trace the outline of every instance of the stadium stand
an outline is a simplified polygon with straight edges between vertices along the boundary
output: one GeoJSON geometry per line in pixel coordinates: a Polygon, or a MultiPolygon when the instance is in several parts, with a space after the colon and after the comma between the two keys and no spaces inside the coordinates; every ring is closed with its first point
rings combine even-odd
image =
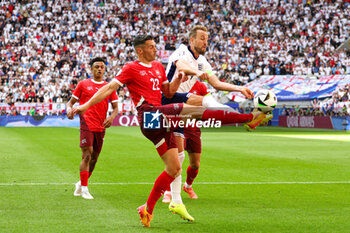
{"type": "MultiPolygon", "coordinates": [[[[349,37],[350,8],[348,0],[265,0],[249,1],[245,0],[227,1],[196,0],[132,1],[111,0],[101,1],[97,0],[91,1],[14,1],[5,0],[0,2],[0,47],[1,51],[0,76],[0,102],[9,104],[20,103],[65,103],[79,80],[89,77],[88,61],[95,56],[105,57],[108,62],[107,81],[116,75],[121,66],[135,58],[131,42],[133,36],[143,33],[151,33],[155,38],[162,59],[182,43],[186,43],[188,28],[198,23],[209,27],[210,37],[207,55],[220,78],[238,85],[243,85],[263,75],[339,75],[350,74],[350,54],[343,51],[336,53],[335,49],[349,37]]],[[[121,89],[118,94],[127,102],[131,101],[127,89],[121,89]]],[[[124,112],[133,112],[132,108],[128,106],[124,112]]]]}

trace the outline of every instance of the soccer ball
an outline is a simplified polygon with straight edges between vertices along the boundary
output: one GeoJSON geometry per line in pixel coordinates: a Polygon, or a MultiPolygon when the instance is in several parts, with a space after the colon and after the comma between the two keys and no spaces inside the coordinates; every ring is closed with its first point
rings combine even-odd
{"type": "Polygon", "coordinates": [[[265,113],[270,112],[276,107],[277,103],[277,98],[275,94],[272,91],[268,90],[260,90],[255,94],[253,102],[254,102],[254,107],[260,111],[265,113]]]}

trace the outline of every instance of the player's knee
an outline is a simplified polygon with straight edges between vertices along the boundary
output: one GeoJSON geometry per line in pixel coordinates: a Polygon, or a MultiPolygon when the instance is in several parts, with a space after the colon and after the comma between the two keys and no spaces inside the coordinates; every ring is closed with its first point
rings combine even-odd
{"type": "Polygon", "coordinates": [[[83,160],[88,163],[91,161],[91,154],[87,153],[83,154],[82,160],[83,160]]]}
{"type": "Polygon", "coordinates": [[[181,166],[175,166],[169,169],[168,170],[169,175],[175,178],[180,175],[182,171],[181,166]]]}
{"type": "Polygon", "coordinates": [[[190,166],[191,168],[195,170],[199,169],[200,165],[200,161],[196,161],[190,164],[190,166]]]}
{"type": "Polygon", "coordinates": [[[99,155],[99,153],[95,151],[93,151],[91,155],[91,162],[96,163],[98,159],[99,155]]]}
{"type": "Polygon", "coordinates": [[[82,160],[84,160],[86,162],[90,162],[92,153],[92,149],[90,148],[82,148],[82,160]]]}
{"type": "Polygon", "coordinates": [[[175,177],[179,176],[181,174],[182,170],[181,166],[180,168],[179,166],[176,170],[176,172],[174,176],[175,177]]]}
{"type": "Polygon", "coordinates": [[[94,164],[97,163],[97,159],[95,158],[91,158],[90,160],[90,164],[94,164]]]}

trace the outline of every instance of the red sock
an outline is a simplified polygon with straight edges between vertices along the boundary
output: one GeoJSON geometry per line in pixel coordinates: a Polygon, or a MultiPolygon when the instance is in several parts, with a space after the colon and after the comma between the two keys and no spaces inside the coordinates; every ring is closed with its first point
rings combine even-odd
{"type": "Polygon", "coordinates": [[[194,169],[190,167],[192,166],[188,166],[187,171],[187,175],[186,182],[188,185],[192,185],[192,184],[198,173],[199,169],[194,169]]]}
{"type": "Polygon", "coordinates": [[[165,191],[169,191],[170,193],[171,189],[170,184],[172,183],[170,183],[168,187],[167,187],[165,191]]]}
{"type": "Polygon", "coordinates": [[[147,205],[148,209],[147,208],[148,213],[152,214],[153,212],[154,207],[159,198],[160,198],[166,189],[168,188],[175,178],[174,178],[171,176],[165,171],[163,171],[158,177],[155,182],[151,192],[149,196],[147,201],[147,205]]]}
{"type": "Polygon", "coordinates": [[[83,186],[87,186],[88,184],[89,172],[87,171],[81,171],[80,174],[81,185],[83,186]]]}
{"type": "Polygon", "coordinates": [[[211,119],[220,120],[222,124],[233,123],[243,123],[251,121],[253,118],[253,114],[241,114],[233,112],[230,112],[222,110],[213,110],[207,109],[203,112],[202,119],[202,120],[206,120],[211,119]]]}

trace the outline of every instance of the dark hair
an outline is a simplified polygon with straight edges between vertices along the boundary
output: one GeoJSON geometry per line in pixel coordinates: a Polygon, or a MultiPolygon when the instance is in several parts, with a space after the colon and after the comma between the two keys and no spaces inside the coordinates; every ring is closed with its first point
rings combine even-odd
{"type": "Polygon", "coordinates": [[[90,59],[89,65],[92,67],[95,62],[103,62],[106,66],[106,60],[104,58],[100,57],[97,57],[93,58],[91,61],[90,59]]]}
{"type": "Polygon", "coordinates": [[[135,49],[137,46],[145,44],[146,41],[149,40],[153,40],[154,38],[152,36],[148,35],[140,35],[136,36],[133,42],[133,45],[135,49]]]}

